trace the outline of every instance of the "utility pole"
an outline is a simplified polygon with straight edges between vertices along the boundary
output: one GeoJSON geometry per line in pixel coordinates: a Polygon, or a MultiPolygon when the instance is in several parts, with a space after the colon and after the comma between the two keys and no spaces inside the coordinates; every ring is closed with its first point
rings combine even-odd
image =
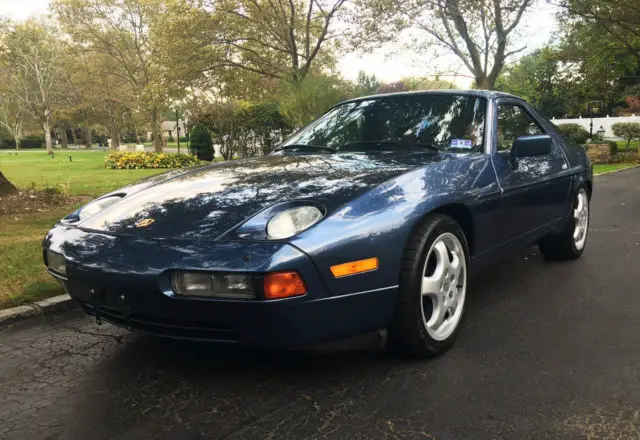
{"type": "Polygon", "coordinates": [[[179,113],[177,109],[175,109],[176,124],[177,138],[177,143],[178,153],[180,153],[180,136],[179,113]]]}

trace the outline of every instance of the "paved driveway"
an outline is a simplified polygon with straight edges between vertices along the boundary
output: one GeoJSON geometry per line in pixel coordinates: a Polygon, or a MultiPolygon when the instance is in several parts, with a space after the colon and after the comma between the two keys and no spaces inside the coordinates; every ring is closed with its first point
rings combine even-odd
{"type": "Polygon", "coordinates": [[[133,336],[108,325],[98,327],[76,312],[45,322],[31,323],[0,331],[0,439],[256,439],[321,438],[344,439],[640,439],[640,168],[597,178],[589,243],[582,260],[572,263],[546,263],[534,249],[497,264],[491,272],[475,278],[465,326],[454,350],[439,359],[424,361],[401,360],[374,353],[375,340],[364,338],[351,353],[328,350],[311,353],[242,353],[213,350],[207,345],[163,341],[133,336]]]}

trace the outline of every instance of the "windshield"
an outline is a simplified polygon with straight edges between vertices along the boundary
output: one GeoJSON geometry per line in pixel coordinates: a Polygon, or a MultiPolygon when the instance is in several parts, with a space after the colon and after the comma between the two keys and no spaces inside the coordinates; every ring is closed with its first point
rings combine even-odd
{"type": "Polygon", "coordinates": [[[320,118],[295,134],[282,145],[280,149],[307,148],[327,152],[364,151],[381,151],[406,149],[453,150],[457,152],[483,152],[486,99],[472,96],[441,94],[417,94],[389,96],[361,100],[338,105],[320,118]]]}

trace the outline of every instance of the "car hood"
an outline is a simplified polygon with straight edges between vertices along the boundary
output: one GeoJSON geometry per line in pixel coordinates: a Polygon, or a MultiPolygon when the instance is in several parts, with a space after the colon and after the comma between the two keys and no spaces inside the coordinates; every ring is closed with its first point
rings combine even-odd
{"type": "Polygon", "coordinates": [[[164,179],[158,176],[115,192],[126,194],[122,200],[79,224],[81,228],[112,233],[207,240],[216,239],[262,210],[280,202],[309,199],[321,204],[330,212],[374,187],[403,173],[431,162],[443,160],[443,156],[426,153],[379,153],[375,154],[330,155],[270,155],[252,159],[226,162],[190,170],[183,173],[167,173],[164,179]]]}

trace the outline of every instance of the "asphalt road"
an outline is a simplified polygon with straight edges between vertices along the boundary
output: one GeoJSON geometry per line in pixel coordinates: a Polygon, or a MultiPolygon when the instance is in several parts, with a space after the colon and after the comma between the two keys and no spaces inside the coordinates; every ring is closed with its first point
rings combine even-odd
{"type": "Polygon", "coordinates": [[[592,222],[586,251],[581,260],[569,263],[546,263],[534,249],[498,263],[492,270],[474,279],[464,328],[454,349],[443,357],[427,361],[401,360],[375,352],[375,338],[363,338],[346,351],[333,347],[309,352],[259,353],[213,350],[209,345],[166,341],[134,336],[109,325],[99,327],[75,311],[54,319],[26,323],[0,331],[0,438],[5,439],[320,439],[640,439],[640,168],[597,178],[592,207],[592,222]]]}

